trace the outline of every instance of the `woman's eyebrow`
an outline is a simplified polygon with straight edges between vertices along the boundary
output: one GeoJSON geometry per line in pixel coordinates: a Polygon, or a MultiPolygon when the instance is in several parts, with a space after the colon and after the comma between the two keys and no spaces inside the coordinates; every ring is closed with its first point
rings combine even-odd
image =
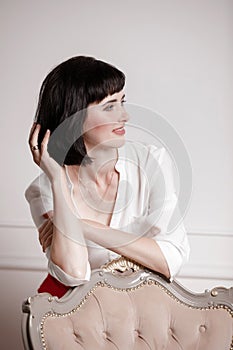
{"type": "MultiPolygon", "coordinates": [[[[110,100],[104,103],[102,106],[104,106],[109,103],[117,102],[117,99],[112,99],[114,100],[110,100]]],[[[125,96],[125,94],[124,94],[121,99],[122,100],[125,96]]]]}

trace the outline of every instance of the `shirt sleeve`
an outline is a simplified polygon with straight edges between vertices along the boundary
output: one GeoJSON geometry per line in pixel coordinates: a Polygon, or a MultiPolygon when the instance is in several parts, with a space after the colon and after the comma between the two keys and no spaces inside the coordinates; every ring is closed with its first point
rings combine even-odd
{"type": "Polygon", "coordinates": [[[175,187],[173,170],[172,165],[172,161],[168,153],[164,147],[160,148],[153,145],[148,145],[149,156],[145,165],[144,168],[147,178],[147,184],[148,188],[147,195],[147,208],[142,216],[134,218],[130,225],[130,231],[137,235],[151,237],[157,242],[166,260],[170,272],[171,280],[178,273],[182,266],[189,258],[190,249],[186,230],[184,226],[178,205],[178,199],[175,187]]]}
{"type": "MultiPolygon", "coordinates": [[[[43,224],[46,219],[43,216],[43,214],[53,209],[53,199],[51,185],[49,179],[45,173],[41,173],[28,187],[25,192],[25,196],[30,206],[31,215],[36,226],[38,228],[43,224]]],[[[57,265],[53,263],[50,257],[50,248],[46,248],[46,256],[48,260],[48,271],[51,275],[62,283],[67,286],[77,286],[85,283],[90,280],[91,270],[89,261],[87,262],[87,266],[85,278],[81,279],[75,278],[64,271],[57,265]]]]}
{"type": "Polygon", "coordinates": [[[147,220],[152,227],[158,227],[160,231],[154,235],[153,239],[155,239],[159,246],[167,262],[170,271],[171,279],[178,273],[184,263],[188,260],[190,252],[190,248],[187,236],[187,233],[183,223],[183,219],[180,212],[178,202],[178,198],[175,187],[172,161],[168,152],[164,147],[160,148],[151,145],[150,150],[152,157],[152,163],[156,166],[149,166],[149,184],[150,188],[149,195],[149,203],[147,220]],[[156,168],[156,172],[152,170],[156,168]]]}
{"type": "Polygon", "coordinates": [[[62,270],[59,266],[54,263],[53,262],[50,257],[50,248],[46,248],[46,255],[48,259],[48,271],[51,275],[62,283],[67,286],[73,287],[81,285],[89,281],[91,276],[91,270],[89,261],[87,261],[86,273],[84,279],[82,279],[76,278],[68,274],[62,270]]]}
{"type": "Polygon", "coordinates": [[[27,188],[25,191],[25,197],[29,204],[32,218],[37,228],[42,225],[44,221],[43,214],[53,209],[53,201],[51,185],[49,179],[45,173],[41,173],[27,188]]]}

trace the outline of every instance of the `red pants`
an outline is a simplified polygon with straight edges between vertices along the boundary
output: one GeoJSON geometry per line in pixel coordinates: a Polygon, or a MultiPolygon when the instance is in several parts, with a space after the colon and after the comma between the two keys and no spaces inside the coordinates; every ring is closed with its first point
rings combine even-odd
{"type": "Polygon", "coordinates": [[[56,297],[60,298],[72,287],[66,286],[49,274],[48,275],[42,283],[38,290],[38,293],[42,293],[45,292],[49,293],[53,296],[58,296],[56,297]]]}

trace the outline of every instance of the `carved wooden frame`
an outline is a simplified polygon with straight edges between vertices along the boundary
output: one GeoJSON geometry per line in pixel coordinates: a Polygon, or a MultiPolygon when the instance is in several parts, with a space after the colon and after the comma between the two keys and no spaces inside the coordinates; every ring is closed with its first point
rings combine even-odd
{"type": "MultiPolygon", "coordinates": [[[[216,287],[211,290],[207,290],[203,293],[195,293],[185,288],[175,280],[171,282],[160,275],[152,271],[147,269],[131,260],[121,257],[103,266],[99,269],[92,271],[91,280],[83,285],[70,290],[61,298],[53,297],[47,293],[41,293],[27,299],[22,306],[23,313],[22,322],[22,333],[25,350],[36,350],[41,349],[46,350],[46,345],[44,337],[44,322],[49,316],[58,317],[69,315],[79,310],[93,292],[100,287],[108,287],[114,290],[123,291],[132,291],[141,287],[154,284],[160,288],[178,303],[185,305],[190,308],[202,310],[223,309],[233,317],[233,288],[216,287]]],[[[233,350],[233,340],[229,349],[233,350]]]]}

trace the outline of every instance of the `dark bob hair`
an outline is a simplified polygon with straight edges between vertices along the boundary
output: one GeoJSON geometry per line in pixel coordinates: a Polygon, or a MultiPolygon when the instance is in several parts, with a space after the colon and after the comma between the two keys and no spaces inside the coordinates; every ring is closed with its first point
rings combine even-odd
{"type": "Polygon", "coordinates": [[[49,154],[60,164],[73,165],[88,164],[92,162],[90,157],[88,157],[82,134],[82,130],[86,115],[86,109],[88,105],[95,102],[98,103],[106,97],[122,90],[125,84],[125,74],[115,67],[109,64],[91,57],[83,56],[78,56],[69,59],[55,67],[47,76],[43,82],[40,91],[38,104],[36,112],[35,121],[41,125],[41,128],[38,139],[39,149],[46,130],[50,129],[51,135],[48,147],[49,154]],[[58,132],[56,137],[53,137],[61,124],[67,126],[58,132]],[[75,124],[72,118],[76,113],[75,124]]]}

